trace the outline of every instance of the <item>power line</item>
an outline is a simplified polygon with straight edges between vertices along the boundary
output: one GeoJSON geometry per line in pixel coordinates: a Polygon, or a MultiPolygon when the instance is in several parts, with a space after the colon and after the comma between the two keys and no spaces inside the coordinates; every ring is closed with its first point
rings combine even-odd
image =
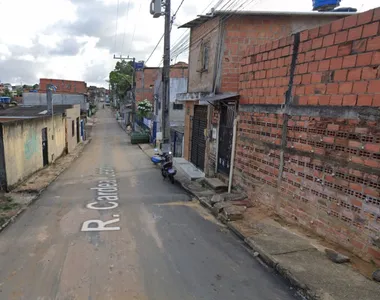
{"type": "Polygon", "coordinates": [[[151,53],[148,58],[145,62],[146,64],[152,56],[155,51],[161,42],[164,37],[164,34],[163,34],[158,42],[151,53]]]}
{"type": "MultiPolygon", "coordinates": [[[[135,22],[134,27],[133,33],[130,45],[129,44],[128,55],[129,56],[133,42],[135,34],[136,28],[136,23],[138,22],[135,22]]],[[[140,5],[139,7],[138,14],[136,15],[140,15],[140,13],[142,5],[142,1],[140,1],[140,5]]]]}
{"type": "MultiPolygon", "coordinates": [[[[182,53],[188,49],[189,45],[188,46],[190,34],[189,32],[188,35],[180,42],[175,45],[172,50],[172,56],[176,56],[177,57],[182,53]]],[[[233,4],[234,4],[239,0],[233,0],[233,2],[231,3],[232,0],[228,0],[223,6],[221,9],[225,8],[228,9],[232,8],[233,4]],[[229,5],[228,6],[228,7],[225,6],[229,5]]],[[[221,1],[219,0],[214,7],[214,9],[218,8],[218,6],[222,4],[223,0],[221,1]]],[[[204,12],[208,7],[202,12],[203,14],[204,12]]],[[[210,32],[214,30],[215,28],[210,31],[210,32]]],[[[216,26],[217,27],[220,25],[216,26]]]]}
{"type": "MultiPolygon", "coordinates": [[[[127,24],[125,24],[124,29],[122,42],[121,53],[123,52],[124,46],[125,36],[126,32],[127,24]]],[[[128,20],[129,11],[130,5],[130,0],[128,0],[127,12],[126,19],[128,20]]]]}
{"type": "MultiPolygon", "coordinates": [[[[185,0],[182,0],[177,9],[173,15],[171,19],[170,29],[170,33],[171,32],[173,21],[174,23],[174,17],[175,19],[176,15],[181,7],[185,0]]],[[[163,34],[156,45],[146,61],[144,62],[147,63],[152,56],[155,51],[160,44],[163,38],[164,38],[164,34],[163,34]]]]}
{"type": "MultiPolygon", "coordinates": [[[[180,51],[176,52],[175,55],[178,56],[182,53],[188,49],[196,43],[201,40],[206,36],[216,29],[218,26],[219,28],[219,24],[218,24],[200,37],[187,46],[181,48],[180,51]]],[[[252,3],[255,0],[247,0],[241,4],[237,9],[228,14],[222,18],[222,21],[224,21],[228,19],[234,15],[244,4],[248,4],[244,6],[246,6],[252,3]]],[[[228,1],[230,2],[232,0],[228,1]]],[[[233,1],[236,2],[236,1],[237,0],[233,1]]],[[[244,7],[243,8],[244,10],[244,7]]]]}
{"type": "MultiPolygon", "coordinates": [[[[186,41],[189,37],[190,33],[189,30],[187,30],[177,39],[173,47],[173,51],[185,42],[186,44],[186,41]]],[[[210,1],[206,8],[201,12],[201,14],[205,13],[210,6],[212,5],[213,1],[210,1]]],[[[214,8],[216,8],[225,0],[217,0],[217,1],[214,6],[214,8]]]]}
{"type": "Polygon", "coordinates": [[[119,0],[117,2],[117,8],[116,23],[115,35],[114,44],[114,52],[116,52],[117,38],[118,23],[119,9],[119,0]]]}

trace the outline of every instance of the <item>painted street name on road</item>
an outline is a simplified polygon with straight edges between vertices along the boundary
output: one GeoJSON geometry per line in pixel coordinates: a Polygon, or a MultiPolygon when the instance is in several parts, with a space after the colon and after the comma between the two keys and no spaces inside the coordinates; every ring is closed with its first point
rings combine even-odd
{"type": "MultiPolygon", "coordinates": [[[[91,189],[97,191],[96,201],[89,203],[86,207],[93,210],[111,210],[117,208],[119,204],[117,201],[119,200],[118,193],[118,187],[114,170],[111,168],[101,168],[99,171],[100,175],[103,175],[107,178],[99,180],[98,185],[91,189]]],[[[120,219],[118,214],[114,214],[112,219],[107,221],[97,220],[89,220],[84,222],[82,226],[81,231],[113,231],[120,230],[120,227],[116,226],[108,226],[117,223],[121,220],[120,219]]]]}

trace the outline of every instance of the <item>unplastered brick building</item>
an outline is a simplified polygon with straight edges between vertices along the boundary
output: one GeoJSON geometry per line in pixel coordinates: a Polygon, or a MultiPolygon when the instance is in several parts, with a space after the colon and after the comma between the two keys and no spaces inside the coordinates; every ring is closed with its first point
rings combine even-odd
{"type": "MultiPolygon", "coordinates": [[[[307,12],[303,13],[295,12],[247,12],[215,11],[211,14],[203,15],[181,26],[183,28],[190,28],[189,69],[188,92],[177,96],[177,101],[185,104],[184,157],[210,177],[217,176],[221,179],[227,181],[231,170],[231,157],[233,134],[233,123],[237,113],[239,93],[239,79],[241,64],[241,60],[247,49],[252,49],[255,45],[259,45],[288,36],[295,32],[325,24],[352,14],[332,12],[325,13],[307,12]]],[[[276,70],[286,76],[285,69],[276,70]]],[[[289,56],[291,51],[289,46],[289,56]]]]}
{"type": "MultiPolygon", "coordinates": [[[[136,89],[135,93],[137,103],[146,99],[149,100],[154,105],[154,85],[157,80],[161,79],[162,75],[162,68],[156,67],[145,67],[144,69],[136,71],[136,89]]],[[[178,63],[171,65],[170,74],[170,78],[188,78],[188,67],[187,63],[179,62],[178,63]]]]}
{"type": "Polygon", "coordinates": [[[380,266],[380,25],[380,8],[354,15],[262,45],[249,47],[241,61],[240,82],[239,122],[238,126],[233,181],[235,186],[243,188],[252,200],[260,202],[270,207],[278,214],[288,220],[301,225],[352,251],[363,258],[380,266]]]}

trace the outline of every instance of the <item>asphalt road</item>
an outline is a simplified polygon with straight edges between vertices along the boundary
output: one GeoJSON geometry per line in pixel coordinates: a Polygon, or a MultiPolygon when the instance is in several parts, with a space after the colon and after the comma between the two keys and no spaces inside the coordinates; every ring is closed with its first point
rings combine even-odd
{"type": "Polygon", "coordinates": [[[198,204],[190,201],[190,197],[179,187],[163,180],[158,169],[153,166],[145,154],[136,146],[129,144],[127,135],[118,125],[108,109],[98,111],[98,123],[93,130],[93,139],[82,154],[42,195],[17,221],[0,233],[0,299],[23,299],[27,300],[68,299],[92,300],[99,299],[141,300],[146,299],[169,300],[203,299],[210,300],[249,299],[258,300],[295,299],[295,291],[285,284],[280,277],[263,266],[248,253],[240,241],[198,204]]]}

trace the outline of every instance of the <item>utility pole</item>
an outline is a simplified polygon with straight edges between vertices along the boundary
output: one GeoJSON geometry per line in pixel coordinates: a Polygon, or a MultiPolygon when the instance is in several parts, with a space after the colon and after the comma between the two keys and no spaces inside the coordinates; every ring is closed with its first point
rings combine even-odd
{"type": "Polygon", "coordinates": [[[122,57],[121,54],[118,58],[114,55],[113,59],[126,60],[132,61],[133,74],[132,77],[132,131],[135,132],[135,125],[136,107],[136,97],[135,93],[136,85],[136,80],[135,61],[135,57],[130,58],[129,56],[127,57],[122,57]]]}
{"type": "Polygon", "coordinates": [[[171,0],[166,0],[164,5],[165,9],[164,16],[165,16],[164,39],[164,53],[163,68],[162,79],[163,83],[162,120],[163,148],[163,150],[170,151],[171,147],[170,124],[169,116],[170,106],[170,44],[171,10],[171,0]]]}
{"type": "Polygon", "coordinates": [[[150,14],[153,15],[153,18],[158,18],[164,14],[165,19],[164,34],[164,52],[163,63],[162,80],[163,84],[162,101],[162,116],[161,121],[162,143],[163,143],[162,148],[163,152],[167,152],[171,150],[170,123],[169,119],[170,103],[170,42],[171,20],[171,0],[165,0],[164,4],[161,0],[151,0],[150,7],[150,14]],[[162,6],[165,8],[163,13],[162,10],[162,6]]]}

